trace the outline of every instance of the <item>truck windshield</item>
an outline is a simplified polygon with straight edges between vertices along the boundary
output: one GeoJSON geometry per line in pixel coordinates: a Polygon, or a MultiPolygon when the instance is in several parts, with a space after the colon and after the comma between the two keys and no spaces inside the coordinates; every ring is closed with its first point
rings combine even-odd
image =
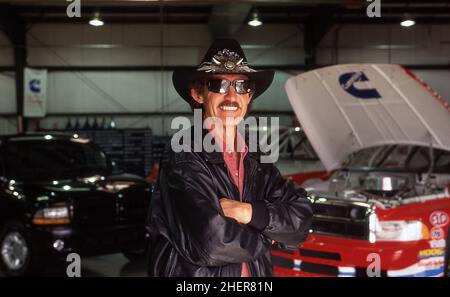
{"type": "Polygon", "coordinates": [[[106,174],[109,170],[109,162],[107,156],[95,145],[89,142],[85,143],[76,142],[68,140],[53,140],[49,141],[41,140],[35,140],[31,141],[25,140],[20,141],[13,141],[5,144],[2,152],[7,176],[15,178],[40,177],[52,177],[59,178],[63,176],[81,175],[88,174],[106,174]]]}

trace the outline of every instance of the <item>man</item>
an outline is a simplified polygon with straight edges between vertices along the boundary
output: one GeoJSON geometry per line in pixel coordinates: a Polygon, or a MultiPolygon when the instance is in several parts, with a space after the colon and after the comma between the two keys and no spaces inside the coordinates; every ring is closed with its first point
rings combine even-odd
{"type": "MultiPolygon", "coordinates": [[[[202,107],[204,121],[213,118],[218,119],[210,128],[203,130],[203,137],[210,135],[221,150],[212,152],[189,150],[175,153],[172,146],[167,148],[151,203],[147,224],[150,237],[148,273],[152,276],[272,276],[271,247],[273,241],[283,245],[297,247],[305,237],[309,229],[312,216],[311,206],[303,189],[294,187],[293,182],[284,180],[274,165],[260,162],[260,153],[249,152],[247,144],[240,148],[235,144],[244,137],[237,132],[236,125],[245,115],[251,102],[268,88],[273,79],[274,71],[254,71],[248,64],[240,45],[233,39],[218,39],[212,45],[198,69],[174,71],[173,82],[177,91],[193,108],[202,107]]],[[[190,145],[194,148],[195,138],[190,145]]]]}

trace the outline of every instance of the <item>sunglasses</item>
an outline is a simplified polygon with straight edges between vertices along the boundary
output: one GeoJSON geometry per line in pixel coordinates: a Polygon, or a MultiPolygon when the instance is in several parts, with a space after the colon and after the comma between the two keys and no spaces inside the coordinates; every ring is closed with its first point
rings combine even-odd
{"type": "Polygon", "coordinates": [[[249,93],[253,91],[254,83],[249,80],[241,79],[235,80],[232,82],[228,81],[230,80],[222,79],[209,79],[211,80],[207,80],[206,84],[209,91],[217,93],[224,94],[228,93],[231,86],[233,86],[237,94],[245,94],[249,93]]]}

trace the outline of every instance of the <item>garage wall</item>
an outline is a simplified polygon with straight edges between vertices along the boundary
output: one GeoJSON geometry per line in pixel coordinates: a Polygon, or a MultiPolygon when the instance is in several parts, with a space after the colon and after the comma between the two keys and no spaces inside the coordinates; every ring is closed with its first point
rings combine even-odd
{"type": "MultiPolygon", "coordinates": [[[[12,118],[1,116],[2,115],[14,113],[16,112],[15,87],[14,72],[0,71],[0,134],[14,133],[16,130],[15,120],[12,118]]],[[[9,41],[7,37],[0,30],[0,67],[6,66],[10,66],[14,65],[13,50],[9,41]]]]}
{"type": "Polygon", "coordinates": [[[450,83],[449,85],[450,77],[450,71],[444,70],[417,70],[413,71],[416,76],[425,82],[434,90],[443,97],[446,101],[450,103],[450,83]]]}
{"type": "MultiPolygon", "coordinates": [[[[79,113],[87,111],[91,113],[146,112],[190,112],[189,106],[175,91],[172,81],[172,72],[143,71],[139,72],[102,72],[89,71],[85,72],[52,72],[49,76],[49,83],[48,113],[65,113],[69,112],[79,113]]],[[[288,73],[277,71],[272,85],[254,104],[254,110],[277,111],[285,111],[290,109],[284,89],[284,82],[292,75],[288,73]]]]}
{"type": "Polygon", "coordinates": [[[48,111],[51,113],[66,113],[67,111],[78,113],[87,111],[92,113],[137,112],[182,111],[189,111],[189,107],[180,100],[176,100],[179,96],[176,94],[171,82],[171,73],[165,72],[150,71],[134,72],[104,72],[89,71],[87,72],[53,72],[49,74],[49,92],[48,111]],[[162,100],[163,92],[166,92],[165,96],[166,100],[162,100]]]}
{"type": "Polygon", "coordinates": [[[426,64],[439,65],[448,65],[450,62],[450,25],[417,25],[412,27],[406,28],[396,25],[344,25],[339,27],[335,26],[326,35],[320,44],[318,64],[357,63],[393,63],[409,65],[422,65],[426,64]]]}
{"type": "MultiPolygon", "coordinates": [[[[90,113],[109,113],[132,112],[139,113],[162,112],[190,112],[190,106],[176,93],[171,80],[172,72],[163,72],[164,74],[154,71],[126,72],[100,72],[89,71],[85,72],[53,72],[49,73],[48,108],[48,113],[66,113],[70,112],[81,113],[88,111],[90,113]],[[165,100],[161,99],[163,91],[165,100]]],[[[290,110],[288,99],[284,91],[284,83],[291,74],[277,71],[272,86],[254,102],[253,110],[262,111],[283,111],[290,110]]],[[[161,134],[170,126],[170,119],[161,124],[161,116],[154,116],[150,117],[115,117],[118,126],[135,128],[144,127],[152,127],[156,133],[161,134]]],[[[64,127],[68,119],[63,116],[42,121],[41,125],[47,128],[64,127]]],[[[290,125],[290,119],[283,121],[290,125]]],[[[80,118],[84,122],[86,118],[80,118]]]]}
{"type": "Polygon", "coordinates": [[[14,65],[14,61],[13,52],[11,45],[8,38],[6,37],[2,31],[0,31],[0,66],[10,66],[14,65]]]}
{"type": "MultiPolygon", "coordinates": [[[[15,87],[14,72],[4,71],[0,71],[0,110],[0,114],[11,113],[15,112],[15,87]]],[[[14,61],[13,50],[10,43],[9,39],[0,31],[0,67],[7,66],[14,66],[14,61]]]]}
{"type": "MultiPolygon", "coordinates": [[[[34,66],[153,66],[160,67],[197,65],[212,41],[207,25],[163,25],[130,24],[126,25],[110,24],[97,28],[83,24],[34,24],[28,32],[28,64],[34,66]]],[[[173,89],[170,71],[160,71],[158,67],[156,71],[49,71],[49,113],[88,112],[185,112],[190,110],[173,89]]],[[[318,51],[318,64],[355,63],[371,62],[382,63],[397,63],[409,65],[450,65],[450,25],[417,25],[411,28],[404,28],[397,25],[344,25],[333,27],[321,41],[318,51]]],[[[281,24],[256,27],[243,26],[235,37],[242,42],[247,57],[252,65],[304,65],[303,36],[298,26],[281,24]]],[[[254,103],[253,109],[263,111],[291,111],[283,86],[287,78],[302,71],[276,71],[274,85],[254,103]]],[[[450,101],[449,70],[421,70],[414,72],[445,98],[450,101]]],[[[146,117],[116,117],[116,124],[135,127],[155,127],[155,133],[166,133],[171,121],[161,116],[146,117]]],[[[15,95],[14,84],[11,74],[0,74],[0,95],[2,112],[15,112],[15,95]]],[[[0,35],[0,66],[13,65],[12,50],[7,39],[0,35]]],[[[40,122],[43,127],[65,126],[66,118],[51,117],[40,122]]],[[[284,122],[292,121],[287,116],[284,122]]]]}
{"type": "MultiPolygon", "coordinates": [[[[122,66],[195,65],[200,61],[212,41],[207,25],[164,25],[161,30],[161,25],[131,25],[109,24],[102,27],[95,28],[86,24],[63,24],[56,26],[43,24],[33,26],[28,33],[27,38],[29,49],[28,64],[38,66],[42,65],[59,66],[75,65],[80,66],[122,66]],[[161,45],[165,47],[161,52],[161,45]]],[[[272,64],[275,60],[279,64],[303,64],[303,55],[299,49],[302,41],[299,29],[293,26],[283,25],[268,25],[260,28],[250,28],[245,25],[235,37],[239,40],[245,40],[247,58],[254,64],[272,64]],[[269,46],[280,41],[284,41],[282,47],[272,48],[269,46]]]]}
{"type": "MultiPolygon", "coordinates": [[[[35,66],[183,66],[197,65],[212,41],[206,25],[164,25],[162,33],[160,25],[124,25],[112,24],[97,28],[87,25],[33,25],[27,36],[29,51],[28,64],[35,66]],[[164,52],[160,50],[164,44],[164,52]]],[[[178,95],[172,86],[172,71],[152,71],[58,71],[49,73],[49,96],[48,109],[49,113],[86,112],[94,113],[141,112],[189,112],[190,108],[178,95]]],[[[284,25],[271,25],[258,28],[243,27],[235,38],[245,41],[244,50],[252,65],[268,65],[276,63],[280,65],[298,65],[304,62],[301,32],[297,27],[284,25]],[[274,50],[272,45],[280,42],[284,42],[274,50]]],[[[283,85],[289,74],[277,71],[274,84],[254,105],[254,110],[285,111],[290,109],[283,85]]],[[[169,133],[170,119],[163,120],[160,115],[150,117],[116,117],[116,123],[120,126],[144,127],[151,126],[157,134],[169,133]]],[[[68,119],[52,117],[41,122],[41,127],[64,127],[68,119]]],[[[290,124],[291,120],[288,116],[284,121],[290,124]]]]}
{"type": "Polygon", "coordinates": [[[0,114],[16,113],[15,88],[15,77],[14,72],[8,72],[0,72],[0,101],[1,103],[0,114]]]}

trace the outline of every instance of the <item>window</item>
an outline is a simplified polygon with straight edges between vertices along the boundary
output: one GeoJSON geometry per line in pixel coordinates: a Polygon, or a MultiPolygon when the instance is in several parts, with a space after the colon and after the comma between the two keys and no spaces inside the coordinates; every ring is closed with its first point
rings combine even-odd
{"type": "Polygon", "coordinates": [[[401,169],[406,167],[405,164],[408,159],[408,158],[413,151],[414,147],[412,146],[403,145],[399,145],[394,148],[390,153],[382,162],[379,167],[379,168],[384,169],[401,169]]]}
{"type": "Polygon", "coordinates": [[[435,172],[439,172],[446,173],[450,174],[450,152],[441,150],[437,150],[437,152],[439,155],[436,161],[435,167],[435,172]]]}
{"type": "Polygon", "coordinates": [[[416,171],[427,171],[429,168],[430,164],[429,159],[430,149],[427,147],[421,147],[417,149],[417,150],[410,160],[408,166],[409,169],[416,171]]]}
{"type": "Polygon", "coordinates": [[[64,141],[57,140],[53,141],[23,141],[13,142],[6,144],[3,151],[7,158],[5,158],[5,167],[7,174],[16,177],[42,177],[47,175],[55,176],[75,174],[84,174],[93,173],[98,174],[109,170],[107,157],[102,151],[92,144],[82,144],[69,141],[64,141]]]}
{"type": "Polygon", "coordinates": [[[377,147],[367,148],[356,152],[349,157],[348,161],[348,168],[376,168],[383,157],[386,153],[390,150],[391,146],[379,146],[377,147]]]}

